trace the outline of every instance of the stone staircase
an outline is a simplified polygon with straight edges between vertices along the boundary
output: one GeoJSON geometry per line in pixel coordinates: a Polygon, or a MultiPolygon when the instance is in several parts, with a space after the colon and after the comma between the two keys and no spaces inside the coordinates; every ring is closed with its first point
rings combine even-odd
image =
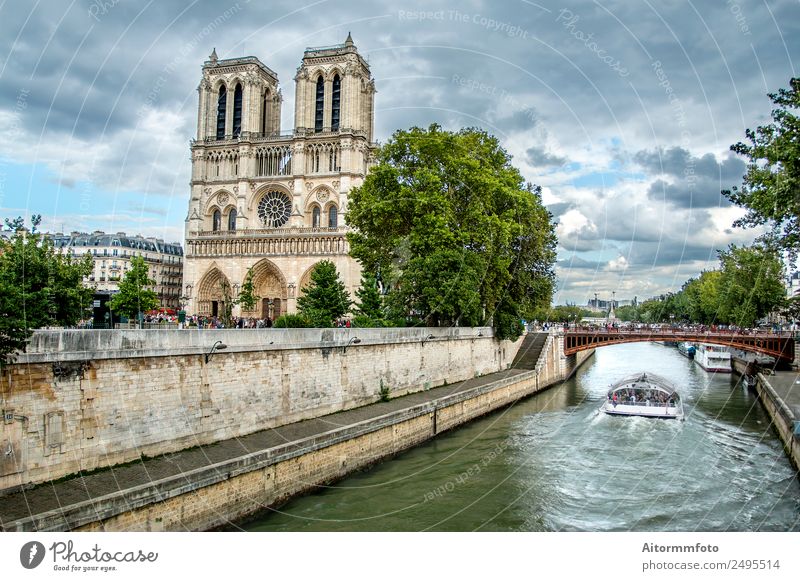
{"type": "Polygon", "coordinates": [[[531,370],[535,369],[538,361],[547,339],[548,335],[545,331],[538,333],[528,333],[525,337],[512,363],[511,368],[516,369],[527,369],[531,370]]]}

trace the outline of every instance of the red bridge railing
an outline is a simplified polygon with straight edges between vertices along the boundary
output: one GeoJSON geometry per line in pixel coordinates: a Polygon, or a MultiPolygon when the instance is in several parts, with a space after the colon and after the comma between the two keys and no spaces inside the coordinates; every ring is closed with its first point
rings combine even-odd
{"type": "Polygon", "coordinates": [[[578,328],[558,330],[564,337],[564,352],[568,355],[606,345],[634,342],[655,341],[683,341],[728,346],[747,351],[760,353],[788,361],[794,361],[795,336],[792,332],[731,331],[725,330],[686,330],[669,328],[655,329],[590,329],[578,328]]]}

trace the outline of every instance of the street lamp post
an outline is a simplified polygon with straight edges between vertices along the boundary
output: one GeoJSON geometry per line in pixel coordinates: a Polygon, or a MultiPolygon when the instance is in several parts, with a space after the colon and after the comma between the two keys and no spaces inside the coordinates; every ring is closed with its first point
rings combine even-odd
{"type": "Polygon", "coordinates": [[[222,342],[223,341],[217,340],[213,345],[209,352],[205,356],[205,362],[207,365],[212,355],[217,351],[222,350],[227,348],[227,345],[222,342]]]}

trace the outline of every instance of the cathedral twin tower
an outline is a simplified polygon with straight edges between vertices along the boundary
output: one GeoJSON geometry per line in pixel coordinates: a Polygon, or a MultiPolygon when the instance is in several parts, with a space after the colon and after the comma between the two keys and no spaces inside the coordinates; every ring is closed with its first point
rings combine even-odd
{"type": "Polygon", "coordinates": [[[185,230],[184,292],[187,312],[210,316],[222,315],[225,302],[235,298],[248,272],[252,268],[255,293],[261,298],[254,311],[240,315],[271,319],[296,309],[296,300],[317,261],[333,260],[351,294],[359,280],[359,265],[348,256],[346,233],[347,192],[362,183],[373,156],[374,83],[368,66],[349,37],[341,46],[307,48],[295,78],[295,122],[293,131],[280,132],[282,97],[276,73],[254,57],[218,59],[215,50],[204,64],[199,93],[197,138],[191,145],[192,166],[191,196],[185,230]]]}

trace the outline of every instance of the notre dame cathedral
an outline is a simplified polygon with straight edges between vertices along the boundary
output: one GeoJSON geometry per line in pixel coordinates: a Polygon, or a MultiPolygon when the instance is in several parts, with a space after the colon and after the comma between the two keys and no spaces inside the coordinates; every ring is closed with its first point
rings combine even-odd
{"type": "Polygon", "coordinates": [[[295,77],[294,130],[280,131],[282,98],[277,74],[255,57],[218,59],[215,50],[203,65],[199,93],[197,137],[191,144],[191,195],[185,229],[184,299],[187,312],[212,316],[221,315],[225,300],[236,297],[251,267],[256,293],[261,299],[254,312],[234,310],[234,314],[272,319],[296,311],[296,300],[317,261],[332,260],[351,294],[359,284],[360,267],[348,254],[346,214],[349,189],[362,184],[374,153],[373,130],[375,85],[368,66],[349,36],[344,44],[306,49],[295,77]],[[226,280],[231,292],[223,292],[226,280]]]}

